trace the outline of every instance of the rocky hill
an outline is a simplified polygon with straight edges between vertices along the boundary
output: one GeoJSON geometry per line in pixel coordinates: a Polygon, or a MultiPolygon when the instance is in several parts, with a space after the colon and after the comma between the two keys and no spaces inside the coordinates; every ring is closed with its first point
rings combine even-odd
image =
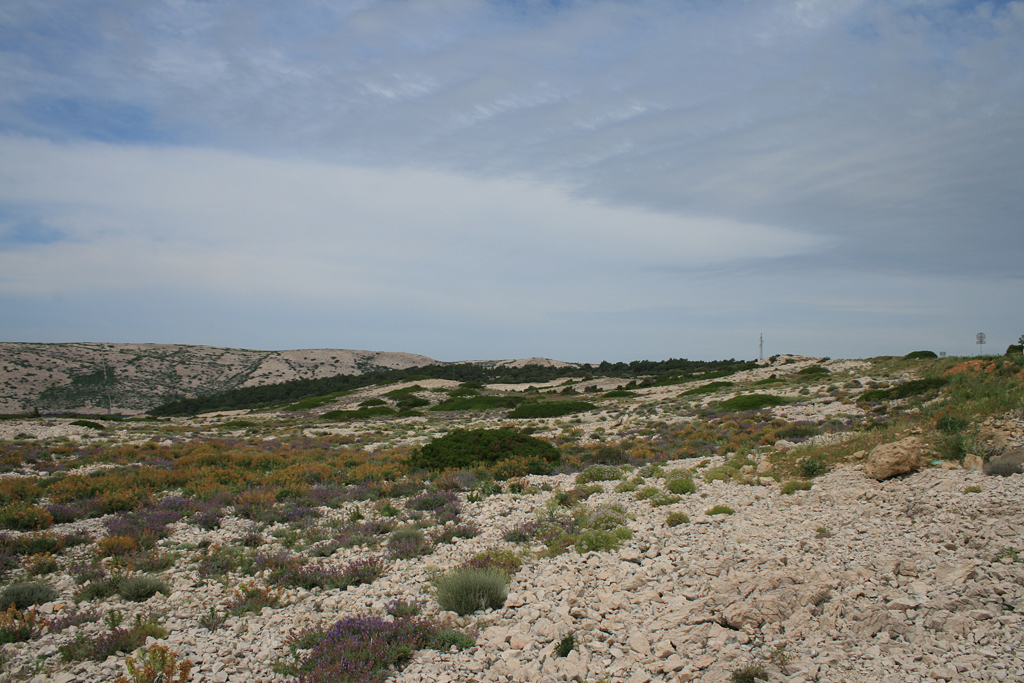
{"type": "Polygon", "coordinates": [[[310,379],[382,369],[399,369],[433,364],[438,361],[418,354],[335,349],[318,349],[267,351],[173,344],[66,343],[48,344],[0,342],[0,413],[21,413],[36,409],[44,413],[79,412],[136,414],[169,400],[207,395],[236,388],[276,383],[296,379],[310,379]]]}

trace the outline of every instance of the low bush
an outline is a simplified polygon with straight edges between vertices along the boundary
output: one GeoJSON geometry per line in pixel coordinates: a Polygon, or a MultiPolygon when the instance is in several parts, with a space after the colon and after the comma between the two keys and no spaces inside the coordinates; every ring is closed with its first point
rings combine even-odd
{"type": "Polygon", "coordinates": [[[482,411],[515,408],[521,399],[504,396],[490,396],[480,395],[460,398],[453,398],[432,406],[429,410],[437,412],[450,411],[482,411]]]}
{"type": "Polygon", "coordinates": [[[733,670],[730,679],[732,683],[755,683],[759,680],[764,681],[768,681],[768,674],[764,666],[760,664],[754,664],[733,670]]]}
{"type": "Polygon", "coordinates": [[[397,529],[391,533],[388,543],[388,553],[392,558],[411,559],[429,553],[432,549],[421,529],[409,526],[397,529]]]}
{"type": "Polygon", "coordinates": [[[634,496],[636,500],[648,500],[662,493],[662,491],[656,487],[652,486],[648,486],[639,490],[634,496]]]}
{"type": "Polygon", "coordinates": [[[509,551],[492,548],[477,554],[463,563],[460,568],[466,569],[489,570],[498,570],[511,578],[522,566],[522,559],[517,555],[509,551]]]}
{"type": "Polygon", "coordinates": [[[59,597],[59,593],[52,586],[36,582],[20,582],[9,585],[0,595],[0,609],[13,605],[21,611],[31,606],[56,601],[59,597]]]}
{"type": "Polygon", "coordinates": [[[26,642],[39,634],[40,628],[43,624],[43,620],[39,618],[36,609],[20,610],[11,604],[6,611],[0,612],[0,644],[7,643],[26,642]]]}
{"type": "Polygon", "coordinates": [[[436,589],[436,600],[443,610],[457,612],[461,617],[482,609],[496,609],[502,606],[507,596],[509,578],[504,572],[492,569],[458,569],[437,577],[434,582],[436,589]]]}
{"type": "Polygon", "coordinates": [[[124,579],[121,581],[117,591],[119,596],[126,600],[134,602],[142,602],[149,599],[158,592],[169,595],[171,591],[165,582],[153,577],[143,575],[124,579]]]}
{"type": "Polygon", "coordinates": [[[77,634],[71,642],[57,648],[63,661],[68,663],[89,659],[101,662],[119,652],[131,652],[145,644],[147,638],[162,639],[167,637],[168,631],[160,626],[153,615],[145,620],[141,615],[137,615],[134,624],[127,628],[114,627],[109,631],[95,635],[77,634]]]}
{"type": "Polygon", "coordinates": [[[807,481],[788,481],[783,484],[780,490],[783,495],[790,495],[797,491],[803,491],[811,489],[813,485],[813,482],[807,481]]]}
{"type": "Polygon", "coordinates": [[[622,470],[615,466],[596,464],[589,467],[577,474],[575,482],[578,487],[588,483],[598,481],[614,481],[622,478],[622,470]]]}
{"type": "MultiPolygon", "coordinates": [[[[191,661],[186,658],[178,663],[177,654],[158,644],[154,644],[149,647],[138,651],[133,655],[126,658],[125,665],[132,679],[132,683],[185,683],[190,679],[191,661]]],[[[113,683],[129,683],[127,676],[121,676],[113,683]]]]}
{"type": "Polygon", "coordinates": [[[666,526],[673,527],[677,526],[681,524],[689,523],[690,519],[686,514],[679,512],[674,512],[667,515],[665,522],[666,526]]]}
{"type": "Polygon", "coordinates": [[[649,498],[648,501],[652,507],[659,507],[676,503],[680,501],[681,497],[678,495],[672,495],[659,491],[657,494],[649,498]]]}
{"type": "Polygon", "coordinates": [[[788,403],[787,399],[772,395],[771,394],[747,394],[734,397],[718,404],[715,410],[721,412],[742,412],[784,405],[788,403]]]}
{"type": "Polygon", "coordinates": [[[506,417],[510,419],[527,419],[557,417],[572,414],[592,411],[597,409],[596,405],[582,401],[559,400],[555,401],[523,403],[510,412],[506,417]]]}
{"type": "Polygon", "coordinates": [[[390,676],[394,669],[409,659],[415,651],[427,648],[469,648],[475,641],[470,637],[425,619],[403,618],[388,620],[376,616],[356,615],[336,622],[328,628],[306,629],[294,633],[286,640],[295,660],[294,664],[278,666],[277,670],[305,682],[360,683],[380,683],[390,676]]]}
{"type": "Polygon", "coordinates": [[[666,475],[666,489],[673,494],[691,494],[696,492],[697,488],[690,472],[686,470],[675,470],[666,475]]]}
{"type": "Polygon", "coordinates": [[[808,478],[813,478],[827,472],[827,466],[825,462],[820,459],[815,457],[811,457],[802,461],[799,466],[801,473],[808,478]]]}
{"type": "Polygon", "coordinates": [[[280,598],[280,590],[275,591],[268,586],[258,586],[253,582],[241,583],[234,593],[232,600],[226,605],[228,613],[237,616],[250,612],[259,612],[265,607],[276,607],[280,598]]]}
{"type": "Polygon", "coordinates": [[[936,353],[932,351],[926,350],[922,350],[909,353],[904,356],[904,359],[908,360],[925,359],[934,359],[938,357],[936,353]]]}
{"type": "Polygon", "coordinates": [[[556,657],[562,658],[567,656],[575,647],[576,642],[573,634],[571,632],[561,639],[554,652],[556,657]]]}
{"type": "Polygon", "coordinates": [[[680,393],[679,397],[709,393],[713,393],[719,390],[734,386],[733,382],[725,381],[714,381],[709,383],[680,393]]]}
{"type": "Polygon", "coordinates": [[[27,558],[22,564],[23,568],[28,576],[41,576],[49,574],[57,570],[59,566],[56,558],[51,553],[38,553],[27,558]]]}
{"type": "Polygon", "coordinates": [[[735,511],[731,508],[727,506],[723,505],[717,505],[710,509],[705,512],[706,516],[725,515],[732,515],[735,511]]]}
{"type": "Polygon", "coordinates": [[[50,527],[54,521],[53,515],[45,509],[34,505],[18,502],[0,508],[0,526],[7,529],[26,531],[42,530],[50,527]]]}
{"type": "Polygon", "coordinates": [[[628,528],[618,527],[614,532],[602,529],[590,529],[585,531],[578,536],[574,545],[577,552],[581,554],[588,552],[605,552],[617,549],[622,541],[628,539],[631,534],[628,528]]]}
{"type": "Polygon", "coordinates": [[[481,463],[495,463],[514,458],[534,459],[554,464],[559,461],[559,452],[549,443],[512,429],[455,430],[426,444],[409,461],[411,467],[435,470],[470,468],[481,463]]]}
{"type": "Polygon", "coordinates": [[[921,395],[943,388],[949,383],[949,379],[941,377],[908,381],[886,389],[873,389],[866,391],[860,395],[859,400],[871,402],[876,401],[889,401],[921,395]]]}

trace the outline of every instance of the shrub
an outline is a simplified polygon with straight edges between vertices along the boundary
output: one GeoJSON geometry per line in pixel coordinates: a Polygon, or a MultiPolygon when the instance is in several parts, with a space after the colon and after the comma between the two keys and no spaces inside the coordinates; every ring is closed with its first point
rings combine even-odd
{"type": "MultiPolygon", "coordinates": [[[[185,683],[190,679],[191,661],[186,658],[179,663],[177,659],[177,654],[160,645],[155,644],[136,653],[140,660],[131,655],[126,658],[125,664],[133,683],[185,683]]],[[[113,683],[130,683],[126,677],[121,676],[113,683]]]]}
{"type": "Polygon", "coordinates": [[[233,599],[226,606],[229,613],[236,616],[249,612],[259,612],[264,607],[273,607],[277,605],[280,595],[280,591],[273,591],[267,586],[258,586],[252,582],[240,584],[235,591],[233,599]]]}
{"type": "Polygon", "coordinates": [[[753,664],[733,670],[730,681],[733,683],[756,683],[757,680],[768,681],[768,675],[763,665],[757,664],[753,664]]]}
{"type": "Polygon", "coordinates": [[[623,539],[614,532],[601,529],[589,529],[580,534],[574,545],[577,552],[581,554],[588,552],[604,552],[617,549],[623,539]]]}
{"type": "Polygon", "coordinates": [[[690,476],[677,476],[667,480],[666,485],[666,489],[673,494],[690,494],[696,492],[696,484],[690,476]]]}
{"type": "Polygon", "coordinates": [[[460,507],[458,496],[454,493],[447,491],[435,491],[431,492],[426,492],[420,495],[410,499],[406,503],[406,508],[410,510],[427,511],[435,511],[447,506],[453,507],[457,512],[460,507]]]}
{"type": "Polygon", "coordinates": [[[612,465],[594,464],[576,476],[576,485],[581,486],[588,483],[598,481],[610,481],[619,480],[622,476],[622,470],[612,465]]]}
{"type": "Polygon", "coordinates": [[[469,647],[474,642],[472,638],[453,636],[451,631],[424,619],[401,618],[390,621],[375,616],[357,615],[340,620],[328,629],[306,629],[296,632],[286,642],[293,652],[309,650],[302,659],[296,653],[296,665],[284,668],[286,673],[298,676],[302,681],[344,683],[382,683],[395,668],[410,658],[416,650],[433,647],[469,647]]]}
{"type": "Polygon", "coordinates": [[[0,608],[13,604],[18,610],[23,610],[33,605],[42,604],[55,601],[59,598],[59,594],[52,586],[36,582],[21,582],[9,585],[0,595],[0,608]]]}
{"type": "Polygon", "coordinates": [[[781,493],[785,495],[790,495],[797,491],[802,491],[811,489],[813,485],[813,482],[807,481],[788,481],[783,484],[781,488],[781,493]]]}
{"type": "Polygon", "coordinates": [[[721,389],[733,386],[733,382],[725,381],[714,381],[709,383],[683,392],[679,394],[679,397],[709,393],[713,393],[721,389]]]}
{"type": "Polygon", "coordinates": [[[472,523],[452,525],[447,524],[433,531],[430,535],[429,541],[433,546],[442,543],[450,543],[456,538],[473,538],[480,535],[481,531],[479,527],[472,523]]]}
{"type": "Polygon", "coordinates": [[[118,652],[130,652],[142,646],[150,636],[158,640],[167,637],[167,631],[157,623],[152,615],[145,621],[141,615],[136,615],[135,623],[129,628],[113,627],[110,631],[93,636],[88,636],[81,633],[77,634],[71,642],[57,648],[63,661],[71,662],[89,659],[102,662],[118,652]]]}
{"type": "Polygon", "coordinates": [[[27,558],[23,563],[23,567],[27,575],[34,576],[40,576],[52,573],[58,569],[58,563],[55,557],[49,553],[38,553],[27,558]]]}
{"type": "Polygon", "coordinates": [[[932,351],[926,350],[922,350],[909,353],[904,356],[904,359],[910,360],[921,359],[934,359],[938,357],[936,353],[932,351]]]}
{"type": "Polygon", "coordinates": [[[737,396],[722,402],[715,409],[722,412],[728,411],[733,412],[741,412],[783,405],[789,402],[785,399],[774,395],[760,394],[755,393],[737,396]]]}
{"type": "Polygon", "coordinates": [[[462,617],[481,609],[500,608],[504,603],[507,594],[509,579],[505,573],[492,569],[458,569],[440,576],[435,580],[436,598],[442,609],[455,612],[462,617]]]}
{"type": "Polygon", "coordinates": [[[807,458],[800,463],[800,469],[802,474],[808,478],[812,478],[824,473],[827,469],[827,465],[823,461],[818,458],[807,458]]]}
{"type": "Polygon", "coordinates": [[[573,634],[571,632],[561,639],[554,652],[556,657],[562,658],[567,656],[575,647],[575,639],[573,634]]]}
{"type": "Polygon", "coordinates": [[[662,493],[657,487],[647,486],[638,491],[634,496],[636,500],[647,500],[662,493]]]}
{"type": "Polygon", "coordinates": [[[126,556],[139,551],[139,544],[137,540],[130,536],[112,535],[99,540],[96,545],[96,553],[98,557],[109,557],[126,556]]]}
{"type": "Polygon", "coordinates": [[[560,401],[536,402],[525,403],[518,406],[506,416],[510,419],[524,419],[556,417],[566,415],[592,411],[598,409],[595,405],[582,401],[558,400],[560,401]]]}
{"type": "Polygon", "coordinates": [[[705,512],[706,516],[725,515],[729,515],[734,514],[735,511],[731,508],[727,506],[722,505],[718,505],[710,509],[705,512]]]}
{"type": "Polygon", "coordinates": [[[512,552],[498,549],[490,549],[475,555],[461,565],[461,569],[495,570],[500,571],[510,577],[516,573],[522,565],[522,559],[512,552]]]}
{"type": "Polygon", "coordinates": [[[467,491],[471,489],[476,485],[478,480],[472,473],[464,471],[449,471],[438,476],[433,479],[433,484],[438,490],[445,491],[467,491]]]}
{"type": "Polygon", "coordinates": [[[442,402],[430,408],[431,411],[477,411],[515,408],[521,399],[507,396],[492,396],[481,395],[458,398],[453,398],[442,402]]]}
{"type": "Polygon", "coordinates": [[[681,524],[689,523],[689,518],[686,514],[679,512],[673,512],[668,515],[665,522],[666,526],[673,527],[677,526],[681,524]]]}
{"type": "Polygon", "coordinates": [[[523,543],[533,540],[538,530],[541,526],[539,522],[533,521],[528,521],[517,525],[505,531],[503,535],[503,540],[516,543],[523,543]]]}
{"type": "Polygon", "coordinates": [[[861,394],[858,400],[867,401],[888,401],[920,395],[946,386],[949,382],[949,378],[927,378],[929,379],[913,380],[902,383],[888,389],[871,389],[861,394]]]}
{"type": "Polygon", "coordinates": [[[25,642],[37,635],[42,621],[38,616],[35,608],[22,611],[12,605],[4,612],[0,612],[0,644],[7,643],[25,642]]]}
{"type": "Polygon", "coordinates": [[[392,532],[388,542],[388,551],[390,556],[395,558],[410,559],[429,553],[431,548],[422,531],[415,527],[403,527],[392,532]]]}
{"type": "Polygon", "coordinates": [[[975,485],[971,485],[964,488],[964,493],[980,493],[982,490],[980,486],[975,485]]]}
{"type": "Polygon", "coordinates": [[[471,636],[465,633],[452,629],[439,629],[428,642],[427,647],[441,651],[447,651],[453,646],[460,650],[467,649],[475,645],[475,639],[471,636]]]}
{"type": "Polygon", "coordinates": [[[652,507],[658,507],[673,504],[681,500],[681,497],[677,495],[672,495],[659,491],[656,495],[652,496],[648,500],[652,507]]]}
{"type": "Polygon", "coordinates": [[[410,459],[410,466],[434,470],[472,467],[479,463],[495,463],[516,457],[556,463],[559,459],[559,452],[549,443],[512,429],[456,430],[423,446],[418,453],[410,459]]]}
{"type": "Polygon", "coordinates": [[[830,530],[826,527],[822,526],[817,528],[816,533],[816,537],[820,539],[823,538],[830,538],[832,535],[830,530]]]}
{"type": "Polygon", "coordinates": [[[385,610],[386,612],[397,619],[418,616],[422,611],[422,605],[416,602],[411,602],[401,599],[395,599],[386,603],[385,610]]]}
{"type": "Polygon", "coordinates": [[[50,512],[37,506],[23,503],[13,503],[0,509],[0,526],[7,529],[22,530],[40,530],[48,528],[53,524],[53,517],[50,512]]]}
{"type": "Polygon", "coordinates": [[[134,602],[141,602],[147,600],[158,592],[169,595],[170,591],[166,583],[154,577],[146,576],[142,575],[125,579],[121,581],[117,592],[121,598],[134,602]]]}

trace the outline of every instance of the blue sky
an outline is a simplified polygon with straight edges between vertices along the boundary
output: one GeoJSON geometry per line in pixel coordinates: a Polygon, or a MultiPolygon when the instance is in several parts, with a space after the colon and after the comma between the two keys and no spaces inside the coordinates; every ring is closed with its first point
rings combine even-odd
{"type": "Polygon", "coordinates": [[[973,355],[976,332],[987,332],[989,351],[1000,352],[1024,332],[1024,2],[785,0],[695,2],[490,0],[380,0],[257,2],[13,0],[0,6],[0,338],[5,340],[193,343],[263,349],[330,347],[415,352],[446,360],[542,356],[588,362],[650,358],[755,358],[761,332],[766,352],[861,357],[923,349],[973,355]]]}

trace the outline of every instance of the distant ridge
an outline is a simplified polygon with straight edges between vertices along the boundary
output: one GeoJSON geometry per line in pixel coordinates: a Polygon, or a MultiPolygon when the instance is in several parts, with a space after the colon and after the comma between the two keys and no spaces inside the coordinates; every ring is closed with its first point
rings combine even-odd
{"type": "Polygon", "coordinates": [[[398,369],[436,364],[436,360],[419,354],[338,349],[317,349],[268,351],[172,344],[64,343],[57,344],[0,342],[0,413],[49,412],[113,413],[136,414],[175,398],[193,398],[237,388],[270,384],[291,380],[330,377],[340,374],[357,375],[373,370],[398,369]]]}

